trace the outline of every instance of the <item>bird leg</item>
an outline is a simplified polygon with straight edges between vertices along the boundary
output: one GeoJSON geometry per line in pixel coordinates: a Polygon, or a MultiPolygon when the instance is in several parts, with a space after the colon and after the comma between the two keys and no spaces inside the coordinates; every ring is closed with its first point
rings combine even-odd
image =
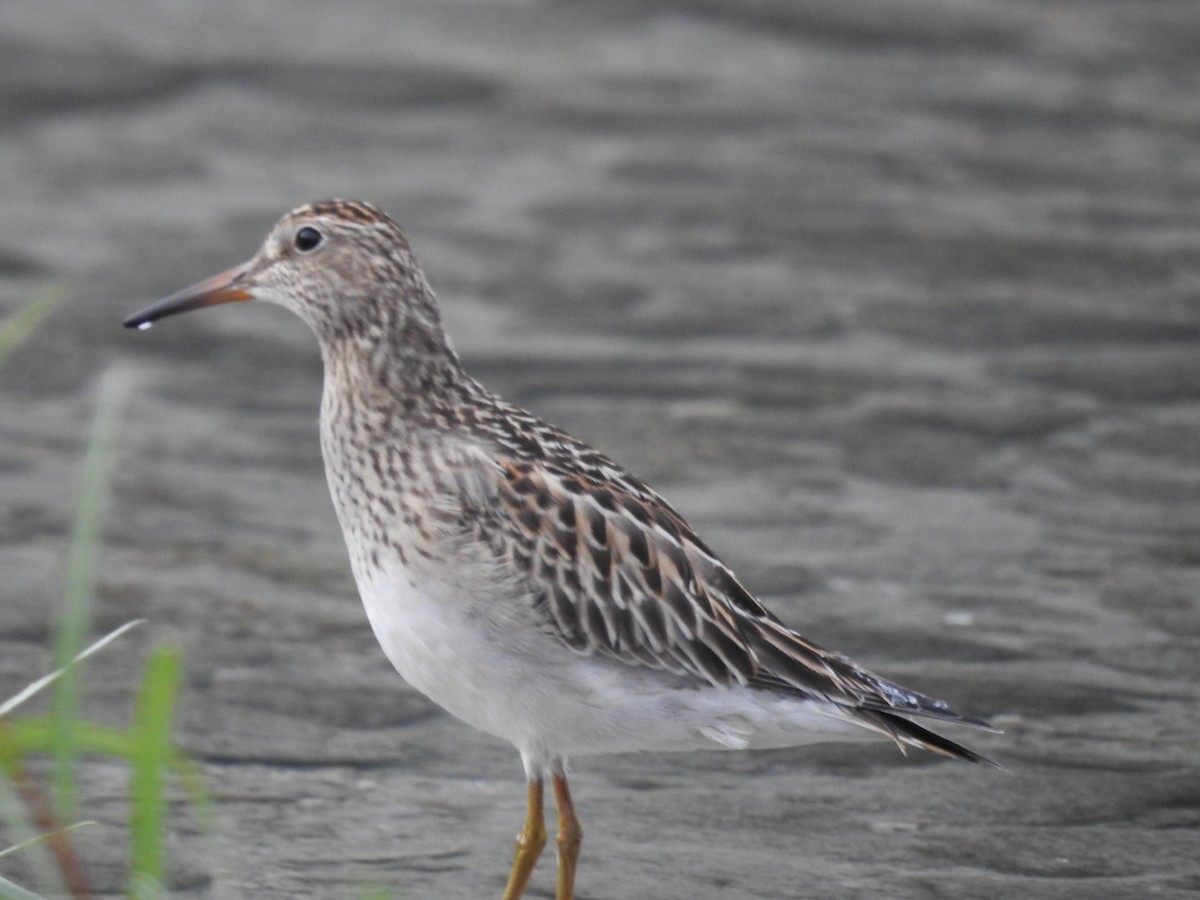
{"type": "MultiPolygon", "coordinates": [[[[513,864],[502,900],[518,900],[522,895],[547,839],[544,821],[543,796],[543,780],[539,777],[528,782],[527,816],[523,827],[517,837],[513,864]]],[[[557,779],[554,786],[557,794],[557,779]]]]}
{"type": "Polygon", "coordinates": [[[556,900],[573,900],[576,866],[582,841],[582,830],[574,809],[568,786],[565,770],[560,763],[553,770],[553,786],[558,816],[557,855],[558,860],[557,877],[556,900]]]}

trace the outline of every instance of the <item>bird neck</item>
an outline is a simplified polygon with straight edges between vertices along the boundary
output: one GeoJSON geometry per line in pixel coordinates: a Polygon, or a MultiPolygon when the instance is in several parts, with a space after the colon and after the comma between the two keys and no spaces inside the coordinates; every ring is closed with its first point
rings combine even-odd
{"type": "Polygon", "coordinates": [[[361,412],[373,416],[382,415],[397,424],[424,427],[434,425],[444,418],[446,410],[457,407],[476,385],[464,372],[456,354],[450,349],[440,328],[409,320],[398,327],[383,330],[367,329],[322,342],[327,397],[354,398],[361,412]]]}

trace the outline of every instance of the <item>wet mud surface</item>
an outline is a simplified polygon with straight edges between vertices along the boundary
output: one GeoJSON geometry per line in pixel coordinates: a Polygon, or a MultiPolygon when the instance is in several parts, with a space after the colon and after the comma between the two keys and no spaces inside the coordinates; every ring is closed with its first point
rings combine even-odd
{"type": "MultiPolygon", "coordinates": [[[[579,898],[1181,898],[1200,894],[1200,63],[1200,13],[1192,2],[751,2],[590,3],[92,4],[62,1],[0,10],[0,314],[55,286],[66,294],[47,324],[0,370],[0,697],[45,671],[86,429],[101,372],[130,366],[135,386],[126,411],[98,574],[95,629],[146,616],[150,624],[89,664],[87,711],[99,720],[126,722],[144,650],[166,640],[184,645],[188,668],[177,738],[201,763],[216,806],[210,831],[180,801],[172,813],[173,897],[352,898],[374,883],[411,898],[499,896],[524,808],[522,776],[515,751],[450,719],[395,677],[367,629],[324,485],[316,433],[320,362],[306,328],[274,307],[230,306],[130,334],[118,320],[151,300],[249,257],[280,212],[324,195],[371,198],[403,223],[442,301],[450,334],[470,370],[488,385],[599,446],[663,492],[779,616],[879,672],[994,720],[1004,734],[956,734],[1009,768],[1009,775],[874,746],[576,760],[572,780],[585,831],[579,898]]],[[[103,825],[79,835],[97,889],[115,895],[123,883],[124,768],[100,759],[87,766],[85,811],[103,825]]],[[[551,897],[553,861],[548,853],[528,896],[551,897]]]]}

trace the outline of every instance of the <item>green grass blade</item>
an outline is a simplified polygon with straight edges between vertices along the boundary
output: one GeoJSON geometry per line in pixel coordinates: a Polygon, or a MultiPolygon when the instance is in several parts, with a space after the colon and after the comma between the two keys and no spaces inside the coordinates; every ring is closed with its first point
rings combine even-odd
{"type": "Polygon", "coordinates": [[[50,287],[25,306],[6,317],[0,324],[0,366],[2,366],[10,353],[27,340],[53,308],[62,299],[63,291],[58,287],[50,287]]]}
{"type": "Polygon", "coordinates": [[[76,724],[79,719],[79,670],[72,662],[79,653],[90,628],[90,602],[93,586],[95,557],[109,484],[109,479],[121,410],[127,398],[132,380],[128,369],[113,367],[102,374],[97,395],[97,404],[83,466],[80,494],[67,563],[63,602],[56,635],[55,664],[66,670],[56,682],[51,705],[54,730],[52,781],[57,814],[61,821],[74,819],[75,761],[78,754],[76,724]]]}
{"type": "MultiPolygon", "coordinates": [[[[21,759],[33,753],[47,753],[54,747],[55,725],[50,717],[34,717],[4,723],[4,728],[0,730],[0,766],[7,766],[10,760],[21,759]]],[[[83,753],[122,758],[128,760],[133,756],[131,732],[82,720],[77,724],[76,734],[79,752],[83,753]]]]}
{"type": "Polygon", "coordinates": [[[166,801],[166,778],[174,757],[170,737],[180,680],[182,652],[174,646],[154,649],[148,659],[138,697],[132,733],[131,818],[131,896],[139,900],[162,895],[166,801]]]}

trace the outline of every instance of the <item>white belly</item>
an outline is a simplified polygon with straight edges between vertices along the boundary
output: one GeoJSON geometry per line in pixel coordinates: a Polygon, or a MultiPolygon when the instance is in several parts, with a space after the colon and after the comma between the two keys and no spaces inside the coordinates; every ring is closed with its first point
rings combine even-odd
{"type": "Polygon", "coordinates": [[[484,731],[512,739],[494,702],[498,691],[515,689],[512,667],[507,666],[468,604],[447,585],[426,581],[418,586],[410,572],[397,565],[390,570],[358,578],[360,592],[373,632],[391,663],[407,682],[453,714],[484,731]]]}
{"type": "Polygon", "coordinates": [[[482,603],[443,583],[427,582],[417,586],[413,574],[396,564],[386,573],[365,574],[358,580],[368,619],[387,657],[407,682],[454,715],[481,730],[511,742],[528,757],[543,759],[568,755],[655,750],[731,749],[790,746],[824,740],[870,739],[874,736],[812,702],[755,690],[687,685],[661,671],[580,655],[535,626],[531,617],[512,621],[512,607],[524,601],[509,596],[482,603]]]}

